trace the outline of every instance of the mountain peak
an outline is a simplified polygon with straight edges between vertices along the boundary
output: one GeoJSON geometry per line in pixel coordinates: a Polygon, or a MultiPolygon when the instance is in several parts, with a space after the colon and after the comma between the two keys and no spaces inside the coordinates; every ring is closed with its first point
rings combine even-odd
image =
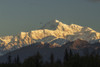
{"type": "Polygon", "coordinates": [[[57,22],[61,22],[59,20],[55,19],[56,20],[52,20],[57,23],[57,22]]]}
{"type": "Polygon", "coordinates": [[[53,24],[61,22],[62,21],[60,21],[56,19],[55,19],[53,20],[52,20],[47,23],[52,24],[53,24]]]}
{"type": "Polygon", "coordinates": [[[78,26],[80,25],[74,24],[70,24],[70,26],[78,26]]]}
{"type": "Polygon", "coordinates": [[[56,30],[56,29],[60,22],[59,20],[54,20],[50,21],[44,25],[41,29],[47,29],[52,30],[56,30]]]}
{"type": "Polygon", "coordinates": [[[76,28],[74,27],[80,28],[84,28],[82,26],[75,24],[71,24],[70,27],[76,28]]]}

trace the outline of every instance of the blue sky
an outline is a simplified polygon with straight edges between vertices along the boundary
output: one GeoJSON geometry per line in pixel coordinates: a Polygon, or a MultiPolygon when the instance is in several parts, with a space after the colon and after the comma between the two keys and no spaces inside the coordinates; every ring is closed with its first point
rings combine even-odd
{"type": "Polygon", "coordinates": [[[84,26],[87,26],[93,28],[95,30],[100,32],[100,2],[98,1],[94,2],[96,1],[86,0],[0,0],[0,36],[2,35],[6,36],[4,35],[14,35],[20,33],[22,31],[28,31],[36,29],[41,27],[42,25],[43,24],[54,19],[57,19],[61,21],[66,24],[72,24],[72,23],[84,26]]]}

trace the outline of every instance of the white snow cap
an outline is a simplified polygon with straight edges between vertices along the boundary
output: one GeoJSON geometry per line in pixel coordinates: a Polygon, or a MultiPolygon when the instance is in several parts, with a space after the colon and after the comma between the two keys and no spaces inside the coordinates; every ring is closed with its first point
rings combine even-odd
{"type": "Polygon", "coordinates": [[[57,22],[61,22],[59,20],[56,19],[53,21],[57,22]]]}

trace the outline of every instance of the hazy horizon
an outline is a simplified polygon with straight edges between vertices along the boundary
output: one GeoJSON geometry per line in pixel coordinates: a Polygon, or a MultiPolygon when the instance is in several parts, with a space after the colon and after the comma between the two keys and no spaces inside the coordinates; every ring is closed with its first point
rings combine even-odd
{"type": "Polygon", "coordinates": [[[10,1],[6,0],[1,0],[0,3],[0,10],[1,8],[0,13],[0,36],[10,35],[14,35],[20,33],[22,31],[26,31],[24,32],[36,29],[41,27],[43,23],[44,25],[45,23],[50,21],[56,19],[66,24],[77,24],[82,26],[86,26],[91,28],[99,32],[100,32],[99,26],[100,24],[100,1],[98,0],[41,0],[43,1],[39,0],[8,0],[10,1]]]}

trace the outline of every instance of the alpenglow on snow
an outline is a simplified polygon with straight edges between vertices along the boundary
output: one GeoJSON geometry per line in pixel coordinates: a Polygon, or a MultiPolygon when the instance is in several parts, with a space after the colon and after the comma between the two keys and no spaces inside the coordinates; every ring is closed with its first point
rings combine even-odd
{"type": "Polygon", "coordinates": [[[96,41],[96,42],[99,41],[100,37],[100,33],[95,31],[96,30],[90,29],[92,28],[80,26],[76,24],[72,24],[68,25],[63,23],[58,20],[53,20],[51,21],[50,21],[47,23],[43,25],[44,26],[38,29],[39,30],[34,30],[27,32],[22,32],[15,36],[8,36],[0,37],[0,53],[1,55],[13,50],[15,50],[21,47],[29,45],[37,42],[41,42],[41,41],[45,43],[49,43],[53,44],[55,43],[61,45],[65,43],[65,42],[72,41],[79,39],[85,40],[89,42],[93,41],[92,42],[92,43],[96,41]],[[64,43],[61,43],[62,42],[64,43]]]}

